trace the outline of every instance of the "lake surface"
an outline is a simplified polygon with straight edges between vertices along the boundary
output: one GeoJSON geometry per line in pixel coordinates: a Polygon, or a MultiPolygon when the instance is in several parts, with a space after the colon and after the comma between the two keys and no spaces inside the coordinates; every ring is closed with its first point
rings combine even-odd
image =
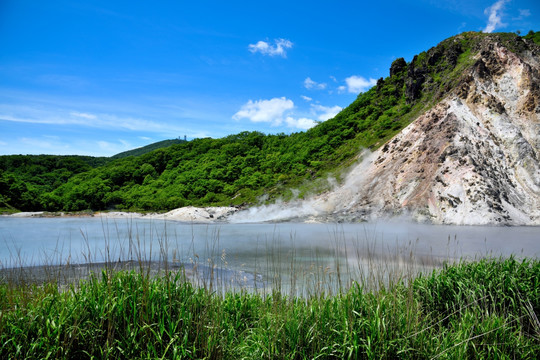
{"type": "Polygon", "coordinates": [[[392,271],[425,271],[439,266],[446,261],[487,257],[510,256],[540,258],[540,227],[439,226],[397,221],[351,224],[264,223],[260,224],[193,224],[162,220],[94,218],[17,218],[0,216],[0,268],[27,266],[76,264],[133,260],[141,260],[183,265],[223,274],[229,281],[238,276],[251,286],[257,286],[257,281],[266,284],[271,282],[302,283],[319,283],[326,277],[339,277],[338,281],[347,281],[359,276],[391,276],[392,271]]]}

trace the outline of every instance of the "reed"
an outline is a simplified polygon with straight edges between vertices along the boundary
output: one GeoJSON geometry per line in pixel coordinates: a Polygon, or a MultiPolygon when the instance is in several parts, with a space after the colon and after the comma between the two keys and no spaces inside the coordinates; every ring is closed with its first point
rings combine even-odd
{"type": "MultiPolygon", "coordinates": [[[[80,264],[49,265],[46,277],[31,277],[32,269],[17,260],[19,266],[2,269],[0,288],[0,359],[144,359],[401,359],[535,359],[540,358],[540,261],[534,259],[490,258],[441,264],[436,259],[414,258],[412,250],[400,249],[377,260],[374,253],[376,244],[350,247],[337,232],[334,237],[334,265],[329,267],[324,254],[313,254],[312,263],[308,269],[294,260],[299,254],[289,249],[285,254],[278,239],[267,239],[261,251],[267,263],[259,264],[263,280],[250,285],[221,276],[230,273],[226,263],[228,254],[219,247],[219,232],[215,232],[207,246],[215,256],[199,260],[191,253],[192,263],[179,264],[165,236],[150,239],[160,248],[157,257],[144,253],[150,246],[135,232],[127,243],[129,259],[114,259],[113,241],[102,251],[109,256],[105,262],[88,264],[77,276],[67,276],[66,269],[73,271],[80,264]],[[356,253],[360,262],[345,261],[342,255],[356,253]],[[291,257],[287,272],[282,270],[285,255],[291,257]]],[[[89,253],[86,258],[91,262],[93,254],[89,253]]]]}

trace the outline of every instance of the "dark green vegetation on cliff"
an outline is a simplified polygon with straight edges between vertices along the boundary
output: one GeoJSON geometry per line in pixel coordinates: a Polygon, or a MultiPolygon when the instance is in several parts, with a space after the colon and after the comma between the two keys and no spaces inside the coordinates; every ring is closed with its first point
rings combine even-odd
{"type": "Polygon", "coordinates": [[[448,266],[429,275],[421,275],[407,284],[402,280],[370,292],[357,284],[335,296],[316,293],[306,298],[288,297],[275,290],[271,295],[232,291],[218,296],[212,289],[196,288],[184,281],[182,275],[172,273],[159,278],[148,277],[144,271],[115,273],[109,269],[62,292],[54,282],[41,287],[7,282],[0,283],[0,358],[7,359],[143,359],[389,359],[538,359],[540,355],[540,323],[536,316],[540,311],[540,262],[508,260],[485,260],[448,266]]]}
{"type": "Polygon", "coordinates": [[[376,86],[358,96],[356,100],[332,119],[302,133],[269,135],[256,132],[246,132],[217,139],[199,139],[163,148],[140,155],[112,160],[103,165],[82,171],[64,172],[61,181],[53,181],[56,175],[48,176],[61,168],[36,173],[20,169],[16,166],[1,166],[0,185],[0,206],[28,210],[73,211],[91,209],[165,210],[190,205],[237,205],[256,202],[263,194],[267,200],[292,196],[290,189],[300,189],[300,196],[309,191],[321,191],[327,176],[339,177],[343,170],[354,163],[362,148],[376,149],[401,130],[417,117],[455,89],[466,70],[483,65],[474,56],[499,42],[512,51],[540,53],[538,46],[538,33],[531,32],[523,37],[510,33],[488,34],[469,32],[448,39],[427,51],[419,54],[408,63],[402,58],[395,60],[391,65],[389,77],[379,80],[376,86]]]}
{"type": "Polygon", "coordinates": [[[525,39],[531,40],[535,42],[536,44],[540,45],[540,30],[539,32],[535,32],[531,30],[532,31],[529,31],[527,35],[524,36],[525,39]]]}

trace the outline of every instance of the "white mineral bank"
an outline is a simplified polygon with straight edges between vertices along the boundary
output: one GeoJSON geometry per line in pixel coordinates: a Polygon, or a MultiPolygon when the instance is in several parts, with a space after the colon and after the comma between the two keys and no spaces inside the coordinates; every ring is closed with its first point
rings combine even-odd
{"type": "Polygon", "coordinates": [[[209,207],[201,208],[189,206],[187,207],[178,208],[165,213],[155,213],[145,214],[129,212],[108,212],[98,213],[95,215],[108,218],[140,218],[145,219],[168,220],[199,223],[211,223],[219,220],[223,220],[231,214],[237,211],[237,209],[233,207],[209,207]]]}

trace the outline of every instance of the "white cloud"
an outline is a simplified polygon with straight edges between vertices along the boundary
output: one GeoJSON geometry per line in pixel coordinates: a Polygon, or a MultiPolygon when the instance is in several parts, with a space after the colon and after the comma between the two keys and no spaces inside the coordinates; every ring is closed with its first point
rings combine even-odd
{"type": "Polygon", "coordinates": [[[512,18],[512,20],[517,21],[522,20],[525,18],[529,17],[531,14],[530,10],[528,9],[519,9],[519,16],[517,17],[512,18]]]}
{"type": "Polygon", "coordinates": [[[304,87],[307,89],[313,89],[322,90],[326,88],[327,84],[325,83],[318,83],[314,81],[309,77],[304,80],[304,87]]]}
{"type": "Polygon", "coordinates": [[[253,53],[259,52],[264,55],[273,56],[280,56],[286,59],[286,49],[292,48],[293,44],[291,41],[284,39],[275,39],[274,42],[275,45],[271,45],[271,44],[265,41],[259,41],[255,44],[250,44],[248,47],[249,51],[253,53]]]}
{"type": "Polygon", "coordinates": [[[339,86],[338,88],[338,92],[341,93],[345,92],[346,90],[346,86],[339,86]]]}
{"type": "Polygon", "coordinates": [[[331,78],[334,82],[338,82],[337,78],[334,76],[330,76],[330,80],[331,78]]]}
{"type": "Polygon", "coordinates": [[[287,117],[285,120],[287,124],[289,127],[301,129],[306,130],[311,128],[317,125],[317,122],[311,119],[307,118],[305,118],[295,119],[291,117],[287,117]]]}
{"type": "Polygon", "coordinates": [[[71,112],[70,115],[77,117],[85,118],[86,119],[90,119],[92,120],[97,118],[97,116],[92,114],[87,113],[71,112]]]}
{"type": "MultiPolygon", "coordinates": [[[[377,83],[376,79],[371,78],[368,80],[361,76],[352,76],[345,79],[349,93],[358,93],[366,91],[377,83]]],[[[343,90],[342,86],[338,89],[343,90]]]]}
{"type": "Polygon", "coordinates": [[[293,101],[285,98],[284,96],[280,98],[275,98],[268,100],[262,100],[254,101],[250,100],[245,104],[241,108],[238,112],[234,114],[232,118],[236,120],[246,118],[253,122],[259,123],[262,122],[266,122],[276,126],[282,123],[285,112],[292,109],[294,105],[293,101]]]}
{"type": "Polygon", "coordinates": [[[208,98],[195,99],[188,96],[180,98],[174,97],[146,97],[150,104],[142,101],[122,102],[108,99],[86,98],[82,100],[76,97],[58,97],[46,94],[37,94],[30,92],[10,92],[0,87],[0,98],[5,98],[0,103],[0,139],[9,144],[0,147],[0,154],[20,153],[33,154],[47,153],[52,154],[72,154],[102,156],[109,156],[115,153],[100,150],[96,140],[105,140],[118,145],[121,151],[121,143],[116,139],[121,138],[133,144],[142,146],[153,141],[143,141],[137,137],[142,136],[157,140],[171,139],[186,135],[189,139],[197,138],[225,136],[233,132],[226,122],[239,107],[235,108],[234,104],[229,102],[220,102],[219,111],[207,106],[208,98]],[[30,142],[20,142],[21,137],[29,139],[38,138],[39,142],[35,146],[30,142]],[[45,134],[59,135],[60,139],[53,138],[45,134]],[[31,124],[39,124],[38,128],[31,124]],[[11,129],[7,133],[7,125],[11,129]],[[224,107],[229,109],[223,112],[224,107]]]}
{"type": "Polygon", "coordinates": [[[529,17],[531,14],[530,10],[528,9],[519,9],[520,15],[520,17],[529,17]]]}
{"type": "Polygon", "coordinates": [[[500,13],[505,3],[509,0],[499,0],[491,6],[485,9],[484,13],[489,16],[487,25],[483,32],[488,33],[492,32],[498,28],[504,27],[507,25],[502,22],[502,18],[500,13]]]}
{"type": "Polygon", "coordinates": [[[313,113],[317,114],[318,112],[317,119],[320,121],[325,121],[334,117],[343,109],[339,106],[336,106],[330,107],[319,105],[312,104],[311,106],[313,113]]]}
{"type": "MultiPolygon", "coordinates": [[[[267,100],[262,100],[254,101],[250,100],[245,104],[241,108],[238,112],[234,114],[232,118],[235,120],[244,119],[248,119],[253,122],[260,123],[269,123],[274,126],[278,126],[284,123],[290,128],[306,130],[315,126],[319,123],[312,119],[304,117],[300,118],[294,117],[291,113],[291,111],[294,107],[294,102],[284,97],[267,100]]],[[[316,109],[321,112],[328,111],[335,108],[328,108],[320,106],[316,109]]],[[[319,117],[323,117],[322,113],[319,117]]]]}
{"type": "Polygon", "coordinates": [[[39,109],[31,107],[9,106],[0,103],[0,121],[5,121],[21,123],[27,123],[68,126],[79,126],[103,129],[116,129],[136,131],[169,133],[172,132],[180,133],[185,131],[185,129],[169,124],[128,116],[120,116],[113,114],[93,114],[82,112],[71,111],[52,109],[39,109]]]}
{"type": "Polygon", "coordinates": [[[312,101],[313,99],[310,97],[303,95],[301,95],[301,98],[308,102],[312,101]]]}

